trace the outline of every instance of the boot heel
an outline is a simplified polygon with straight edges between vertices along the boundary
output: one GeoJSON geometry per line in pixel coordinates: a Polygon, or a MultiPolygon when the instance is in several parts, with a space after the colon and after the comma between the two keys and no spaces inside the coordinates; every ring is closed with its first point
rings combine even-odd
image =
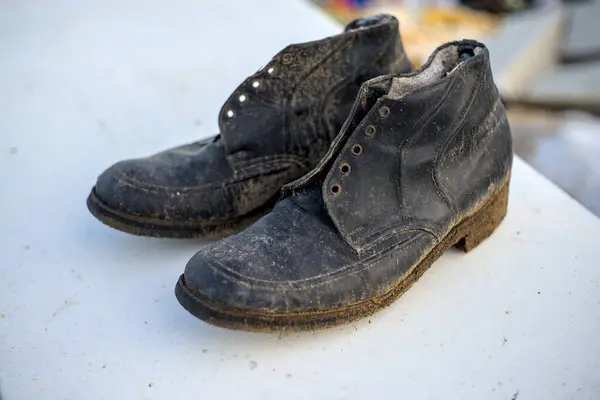
{"type": "Polygon", "coordinates": [[[509,186],[509,179],[503,187],[495,193],[488,203],[462,223],[462,230],[459,226],[458,234],[462,236],[455,246],[465,252],[469,252],[491,235],[500,224],[507,213],[509,186]]]}

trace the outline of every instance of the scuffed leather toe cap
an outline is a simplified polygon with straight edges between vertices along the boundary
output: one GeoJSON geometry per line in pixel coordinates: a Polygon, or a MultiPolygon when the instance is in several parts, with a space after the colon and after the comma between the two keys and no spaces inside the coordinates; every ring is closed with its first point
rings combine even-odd
{"type": "Polygon", "coordinates": [[[276,282],[258,281],[249,277],[238,274],[234,271],[210,256],[210,252],[202,250],[195,255],[188,263],[183,274],[183,279],[186,289],[201,301],[207,301],[219,309],[233,311],[257,312],[266,314],[299,311],[305,308],[313,308],[306,299],[307,291],[297,288],[290,282],[276,282]]]}
{"type": "MultiPolygon", "coordinates": [[[[253,278],[236,272],[234,264],[230,266],[210,254],[210,246],[196,254],[188,263],[183,274],[183,281],[186,288],[201,303],[208,302],[215,308],[228,312],[238,311],[265,314],[275,314],[315,310],[328,303],[326,299],[322,305],[317,299],[327,297],[327,284],[322,284],[313,290],[299,282],[283,281],[270,281],[253,278]]],[[[359,285],[360,283],[357,279],[354,284],[359,285]]]]}
{"type": "Polygon", "coordinates": [[[156,214],[153,204],[156,199],[153,193],[147,189],[143,183],[135,180],[134,175],[136,168],[135,161],[131,160],[116,163],[105,171],[99,176],[94,189],[95,194],[103,203],[112,208],[132,214],[139,215],[151,215],[156,214]]]}
{"type": "Polygon", "coordinates": [[[193,256],[186,266],[183,276],[186,288],[197,297],[206,299],[221,306],[239,309],[255,309],[256,301],[256,295],[254,286],[249,283],[235,278],[231,274],[227,269],[217,261],[213,260],[202,251],[200,251],[193,256]]]}
{"type": "Polygon", "coordinates": [[[141,217],[183,222],[194,222],[215,223],[224,222],[247,214],[262,206],[276,196],[280,187],[287,178],[284,171],[271,177],[252,177],[235,181],[228,181],[192,186],[168,186],[157,181],[143,163],[138,163],[138,159],[116,163],[99,176],[93,193],[105,206],[113,210],[141,217]]]}
{"type": "Polygon", "coordinates": [[[234,215],[233,205],[236,188],[218,183],[214,184],[200,184],[196,186],[179,185],[175,170],[162,167],[155,168],[153,164],[146,159],[133,159],[119,162],[110,167],[99,176],[93,193],[106,207],[124,213],[141,217],[181,222],[196,221],[202,221],[207,222],[225,220],[234,215]]]}
{"type": "Polygon", "coordinates": [[[205,222],[230,218],[233,212],[232,199],[235,191],[232,171],[225,158],[225,151],[220,142],[200,141],[188,144],[164,151],[148,157],[126,160],[115,164],[102,173],[98,178],[94,193],[104,206],[114,211],[121,212],[142,217],[187,223],[188,221],[205,222]]]}
{"type": "Polygon", "coordinates": [[[140,169],[135,160],[126,160],[115,164],[106,170],[98,177],[94,192],[97,197],[101,201],[107,206],[116,210],[140,216],[147,216],[158,217],[163,216],[164,212],[160,209],[165,203],[165,194],[149,188],[147,184],[137,179],[140,169]]]}

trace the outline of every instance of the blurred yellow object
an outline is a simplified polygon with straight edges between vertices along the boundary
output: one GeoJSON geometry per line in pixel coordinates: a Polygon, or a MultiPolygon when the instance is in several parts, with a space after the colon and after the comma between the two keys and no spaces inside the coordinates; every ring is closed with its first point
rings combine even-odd
{"type": "MultiPolygon", "coordinates": [[[[420,64],[426,60],[430,52],[442,43],[464,38],[482,40],[492,35],[501,18],[490,14],[461,7],[446,8],[436,7],[426,7],[418,16],[418,22],[412,31],[406,32],[408,36],[405,44],[408,53],[415,64],[420,64]]],[[[403,37],[405,33],[403,29],[403,37]]]]}
{"type": "Polygon", "coordinates": [[[448,25],[468,25],[480,27],[483,29],[493,29],[497,24],[499,20],[499,17],[488,13],[472,10],[464,7],[450,7],[428,6],[420,15],[420,24],[427,25],[445,24],[448,25]]]}

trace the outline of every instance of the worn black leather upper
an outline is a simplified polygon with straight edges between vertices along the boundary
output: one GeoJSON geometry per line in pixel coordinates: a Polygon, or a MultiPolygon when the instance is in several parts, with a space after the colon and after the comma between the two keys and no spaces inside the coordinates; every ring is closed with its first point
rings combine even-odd
{"type": "Polygon", "coordinates": [[[471,211],[508,179],[512,161],[512,142],[504,108],[493,80],[487,49],[479,42],[461,41],[447,44],[437,49],[422,69],[413,74],[383,76],[366,82],[361,89],[348,119],[327,154],[312,171],[283,189],[284,196],[272,211],[246,230],[204,248],[193,257],[186,267],[184,278],[189,290],[223,306],[271,313],[315,311],[354,304],[385,293],[398,283],[416,263],[471,211]]]}
{"type": "Polygon", "coordinates": [[[130,214],[176,221],[226,221],[253,211],[278,194],[281,186],[301,176],[314,167],[324,154],[345,120],[361,83],[377,75],[410,71],[411,67],[403,51],[398,30],[398,22],[394,17],[383,15],[352,22],[342,34],[317,41],[287,46],[262,69],[242,82],[225,103],[219,114],[220,134],[208,141],[194,143],[165,151],[150,157],[124,161],[112,166],[99,177],[95,190],[97,196],[109,206],[130,214]]]}

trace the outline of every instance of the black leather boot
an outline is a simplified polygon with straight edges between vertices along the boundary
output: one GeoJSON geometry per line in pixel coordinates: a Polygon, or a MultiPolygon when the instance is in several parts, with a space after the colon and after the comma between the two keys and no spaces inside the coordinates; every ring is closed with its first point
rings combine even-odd
{"type": "Polygon", "coordinates": [[[366,80],[382,74],[407,72],[413,70],[403,50],[396,19],[387,14],[351,22],[342,34],[313,42],[288,46],[274,57],[263,69],[245,80],[224,104],[219,115],[220,134],[211,139],[186,145],[145,158],[123,161],[112,166],[100,176],[88,200],[88,208],[100,220],[110,226],[133,234],[163,237],[187,237],[229,234],[246,226],[266,213],[273,205],[282,186],[310,171],[324,155],[347,117],[361,84],[366,80]]]}
{"type": "Polygon", "coordinates": [[[459,41],[440,46],[418,72],[399,76],[383,76],[366,82],[362,87],[347,121],[328,152],[315,169],[300,179],[283,187],[284,197],[271,212],[245,230],[204,248],[190,260],[176,287],[176,294],[181,304],[194,315],[213,324],[236,329],[267,331],[316,329],[350,321],[370,314],[391,303],[410,287],[445,250],[455,245],[466,251],[473,249],[496,229],[506,213],[509,181],[512,162],[512,140],[504,108],[493,80],[487,47],[475,41],[459,41]]]}

